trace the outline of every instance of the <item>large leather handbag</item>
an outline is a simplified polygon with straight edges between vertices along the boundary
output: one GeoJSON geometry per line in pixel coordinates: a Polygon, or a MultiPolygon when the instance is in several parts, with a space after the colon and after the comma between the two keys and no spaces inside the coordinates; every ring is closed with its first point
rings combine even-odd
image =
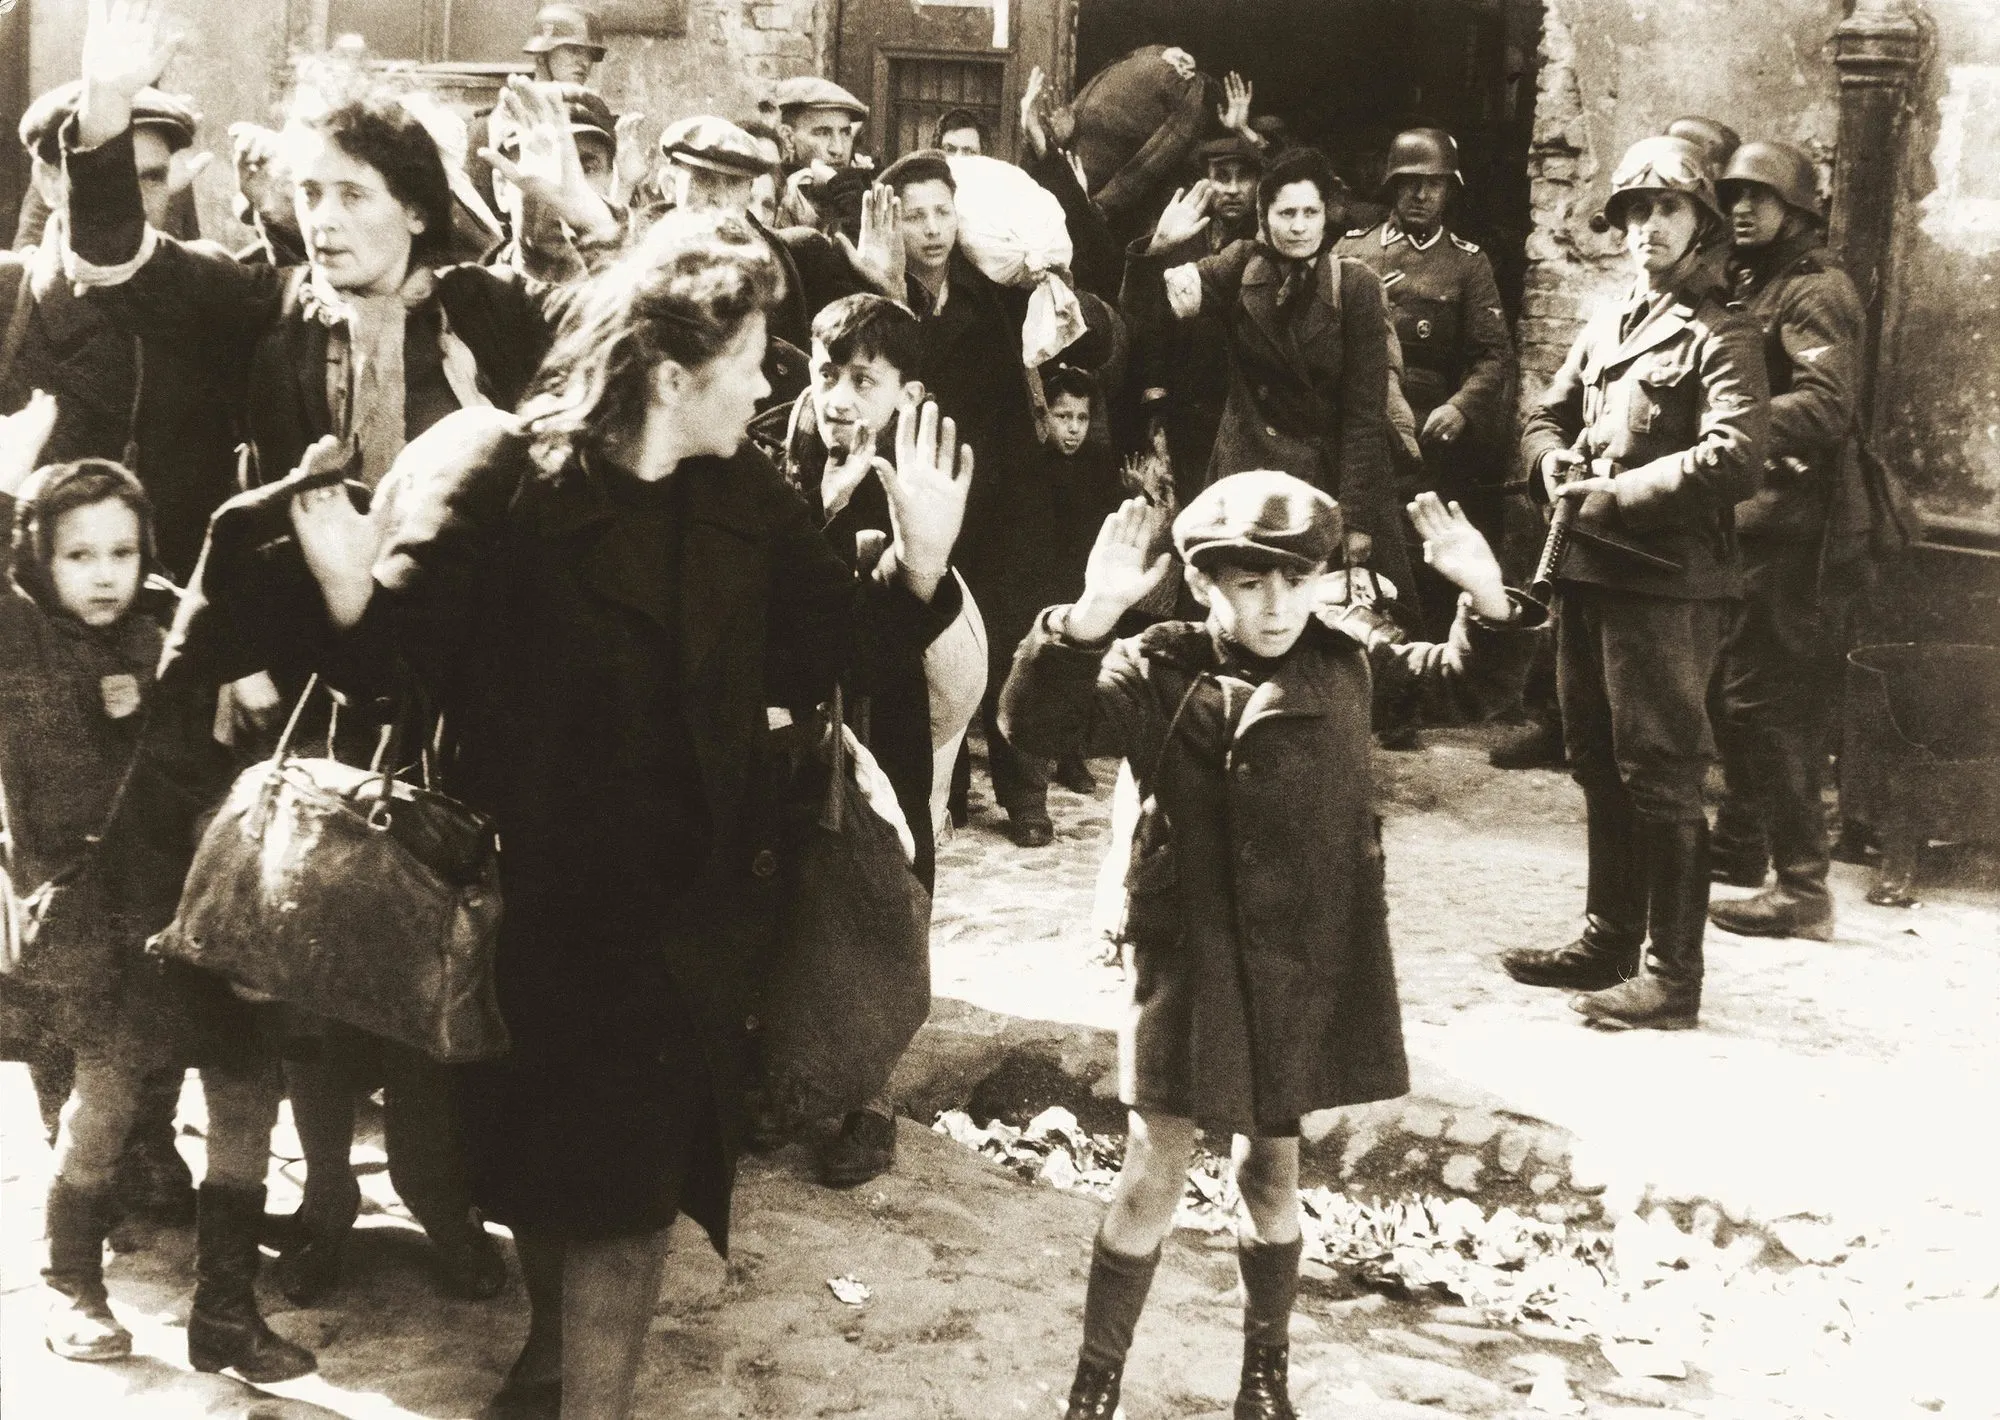
{"type": "Polygon", "coordinates": [[[899,831],[876,810],[857,773],[857,744],[842,727],[843,698],[836,691],[828,736],[803,773],[807,791],[793,798],[805,811],[793,814],[780,858],[783,900],[778,947],[760,1013],[768,1107],[785,1128],[844,1114],[876,1098],[929,1013],[931,999],[929,957],[930,898],[916,877],[899,831]]]}
{"type": "Polygon", "coordinates": [[[243,772],[202,837],[174,921],[154,942],[159,953],[220,974],[247,995],[277,1000],[415,1048],[446,1064],[482,1060],[505,1053],[510,1043],[493,982],[493,961],[501,915],[497,835],[491,821],[429,786],[428,754],[419,753],[422,783],[408,783],[395,773],[407,718],[385,731],[374,764],[363,770],[332,757],[307,757],[291,753],[299,719],[318,682],[307,685],[271,758],[243,772]]]}

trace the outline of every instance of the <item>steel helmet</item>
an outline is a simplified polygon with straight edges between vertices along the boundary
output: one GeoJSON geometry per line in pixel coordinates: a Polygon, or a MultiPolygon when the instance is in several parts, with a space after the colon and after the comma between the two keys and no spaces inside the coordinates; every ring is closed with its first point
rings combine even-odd
{"type": "Polygon", "coordinates": [[[1702,150],[1711,166],[1718,171],[1726,164],[1742,141],[1734,129],[1718,120],[1701,115],[1691,115],[1675,119],[1663,130],[1666,135],[1687,140],[1702,150]]]}
{"type": "Polygon", "coordinates": [[[1463,186],[1458,147],[1454,138],[1444,129],[1427,127],[1408,130],[1397,134],[1386,154],[1383,184],[1384,191],[1400,176],[1432,176],[1448,178],[1463,186]]]}
{"type": "Polygon", "coordinates": [[[1629,148],[1614,172],[1611,191],[1602,214],[1607,223],[1622,230],[1626,225],[1624,211],[1631,193],[1677,191],[1692,199],[1716,230],[1726,227],[1710,169],[1701,149],[1687,139],[1663,135],[1640,140],[1629,148]]]}
{"type": "Polygon", "coordinates": [[[1812,158],[1802,149],[1787,143],[1767,141],[1754,141],[1742,145],[1732,157],[1717,186],[1719,196],[1724,203],[1733,205],[1735,189],[1746,183],[1755,183],[1771,189],[1788,206],[1818,221],[1826,219],[1818,188],[1818,170],[1812,158]]]}
{"type": "Polygon", "coordinates": [[[582,5],[566,3],[544,5],[536,15],[535,32],[523,45],[523,53],[539,55],[564,46],[580,47],[590,52],[593,60],[602,61],[606,52],[598,20],[593,12],[582,5]]]}

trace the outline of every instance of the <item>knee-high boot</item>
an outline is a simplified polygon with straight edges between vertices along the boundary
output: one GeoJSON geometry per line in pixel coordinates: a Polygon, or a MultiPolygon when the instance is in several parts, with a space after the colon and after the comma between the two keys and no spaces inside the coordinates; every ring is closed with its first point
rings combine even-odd
{"type": "Polygon", "coordinates": [[[1639,840],[1647,871],[1650,941],[1642,974],[1616,986],[1576,998],[1574,1006],[1592,1024],[1611,1029],[1691,1029],[1697,1024],[1704,967],[1703,940],[1708,918],[1708,829],[1705,819],[1682,822],[1641,820],[1639,840]]]}
{"type": "Polygon", "coordinates": [[[1724,930],[1743,935],[1829,940],[1833,932],[1833,909],[1827,886],[1829,862],[1825,817],[1820,798],[1825,759],[1821,725],[1774,725],[1763,736],[1763,781],[1770,843],[1777,881],[1760,894],[1741,900],[1717,903],[1710,910],[1711,920],[1724,930]]]}
{"type": "Polygon", "coordinates": [[[187,1329],[189,1362],[196,1371],[213,1373],[228,1369],[254,1385],[289,1380],[315,1371],[317,1361],[310,1351],[288,1342],[269,1329],[258,1310],[255,1287],[259,1264],[258,1237],[263,1218],[265,1188],[205,1183],[198,1189],[196,1287],[187,1329]]]}
{"type": "Polygon", "coordinates": [[[1636,817],[1622,788],[1586,791],[1588,870],[1585,928],[1577,941],[1557,948],[1516,950],[1502,955],[1502,965],[1511,977],[1526,984],[1586,991],[1602,990],[1636,974],[1647,925],[1647,885],[1638,851],[1636,817]]]}

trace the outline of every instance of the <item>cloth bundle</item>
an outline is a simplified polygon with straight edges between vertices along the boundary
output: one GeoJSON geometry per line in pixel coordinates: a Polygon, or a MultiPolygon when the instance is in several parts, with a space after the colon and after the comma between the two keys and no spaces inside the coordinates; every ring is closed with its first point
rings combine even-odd
{"type": "Polygon", "coordinates": [[[1037,368],[1083,336],[1087,327],[1082,308],[1067,278],[1074,250],[1059,201],[1019,167],[982,156],[955,156],[949,159],[957,189],[960,248],[982,273],[1000,285],[1032,291],[1023,330],[1023,366],[1037,368]]]}

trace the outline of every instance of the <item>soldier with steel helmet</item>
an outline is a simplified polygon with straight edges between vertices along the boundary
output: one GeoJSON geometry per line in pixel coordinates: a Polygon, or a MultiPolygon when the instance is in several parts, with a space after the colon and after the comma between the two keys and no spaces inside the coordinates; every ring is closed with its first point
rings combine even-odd
{"type": "MultiPolygon", "coordinates": [[[[1458,145],[1450,134],[1438,128],[1415,128],[1396,135],[1388,151],[1382,194],[1392,213],[1378,225],[1349,231],[1335,250],[1368,264],[1382,277],[1404,360],[1403,390],[1416,420],[1425,469],[1415,475],[1448,499],[1458,500],[1492,546],[1499,545],[1502,530],[1501,457],[1515,368],[1514,354],[1490,260],[1477,245],[1449,228],[1450,209],[1464,188],[1458,145]]],[[[1456,598],[1418,568],[1420,598],[1447,622],[1456,598]]],[[[1417,487],[1405,486],[1400,494],[1411,497],[1417,487]]]]}
{"type": "Polygon", "coordinates": [[[1752,141],[1735,150],[1718,187],[1733,230],[1732,295],[1759,328],[1772,401],[1764,486],[1735,509],[1746,581],[1743,605],[1725,644],[1717,689],[1715,730],[1724,768],[1724,795],[1716,823],[1716,880],[1761,888],[1768,865],[1777,873],[1773,885],[1750,898],[1717,903],[1709,914],[1716,925],[1740,934],[1828,940],[1833,932],[1825,823],[1820,796],[1828,718],[1838,696],[1844,589],[1856,583],[1842,571],[1861,550],[1844,544],[1835,508],[1854,505],[1859,468],[1851,447],[1859,385],[1864,313],[1856,288],[1826,250],[1817,168],[1808,154],[1788,143],[1752,141]]]}
{"type": "Polygon", "coordinates": [[[607,53],[596,14],[586,7],[575,3],[556,3],[543,6],[536,15],[534,33],[523,43],[523,52],[534,59],[537,79],[562,83],[587,84],[594,70],[607,53]]]}
{"type": "Polygon", "coordinates": [[[1734,529],[1735,504],[1757,491],[1764,465],[1771,402],[1756,327],[1724,306],[1708,275],[1704,257],[1728,232],[1702,152],[1685,140],[1661,135],[1635,144],[1616,168],[1604,218],[1624,235],[1637,278],[1629,295],[1607,301],[1591,317],[1523,429],[1523,462],[1538,494],[1571,503],[1566,551],[1545,584],[1556,612],[1558,687],[1571,770],[1585,794],[1589,870],[1584,931],[1568,946],[1507,952],[1502,965],[1517,981],[1580,991],[1572,1006],[1600,1028],[1687,1029],[1698,1023],[1709,885],[1708,836],[1701,782],[1713,750],[1706,697],[1743,582],[1734,529]]]}

